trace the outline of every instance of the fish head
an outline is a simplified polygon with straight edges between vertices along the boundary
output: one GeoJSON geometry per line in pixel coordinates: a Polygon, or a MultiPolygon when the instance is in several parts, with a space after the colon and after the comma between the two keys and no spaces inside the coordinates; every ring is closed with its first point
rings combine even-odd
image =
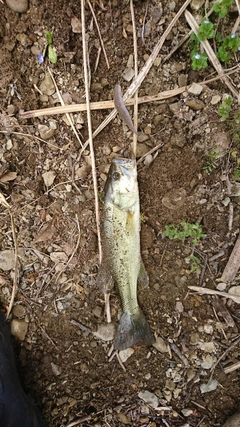
{"type": "Polygon", "coordinates": [[[138,198],[137,171],[136,165],[136,161],[131,159],[121,158],[114,158],[112,161],[105,187],[105,194],[108,199],[110,197],[113,204],[117,206],[121,209],[130,209],[136,202],[138,198]]]}

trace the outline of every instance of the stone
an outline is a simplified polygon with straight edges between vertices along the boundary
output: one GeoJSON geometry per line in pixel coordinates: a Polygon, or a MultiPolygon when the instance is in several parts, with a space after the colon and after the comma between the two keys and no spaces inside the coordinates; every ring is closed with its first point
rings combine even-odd
{"type": "Polygon", "coordinates": [[[193,94],[191,95],[199,96],[201,93],[203,89],[203,88],[200,84],[194,83],[188,88],[188,93],[193,94]]]}
{"type": "Polygon", "coordinates": [[[126,362],[127,359],[134,353],[134,349],[130,347],[129,348],[119,351],[119,355],[121,360],[123,363],[126,362]]]}
{"type": "Polygon", "coordinates": [[[55,133],[55,129],[48,129],[50,128],[46,125],[39,124],[38,127],[38,131],[39,129],[40,136],[43,140],[47,140],[51,139],[54,135],[55,133]]]}
{"type": "Polygon", "coordinates": [[[28,0],[6,0],[6,4],[10,7],[9,8],[15,12],[21,13],[25,13],[28,9],[28,0]]]}
{"type": "Polygon", "coordinates": [[[28,323],[23,320],[13,319],[11,322],[11,334],[16,338],[21,341],[23,341],[25,338],[28,328],[28,323]]]}
{"type": "Polygon", "coordinates": [[[155,408],[154,409],[158,407],[159,401],[158,397],[153,393],[146,390],[145,390],[138,392],[138,397],[153,408],[155,408]]]}
{"type": "Polygon", "coordinates": [[[201,384],[200,386],[200,390],[202,394],[205,393],[216,390],[216,389],[218,385],[218,381],[217,381],[213,379],[213,380],[209,381],[211,382],[201,384]]]}
{"type": "Polygon", "coordinates": [[[115,325],[112,323],[104,323],[100,324],[97,331],[92,333],[97,338],[103,341],[112,341],[115,335],[115,325]]]}
{"type": "Polygon", "coordinates": [[[45,76],[43,80],[40,85],[40,89],[43,94],[43,95],[47,95],[49,96],[54,94],[55,92],[55,86],[50,74],[51,73],[46,72],[45,76]]]}
{"type": "Polygon", "coordinates": [[[214,95],[211,100],[211,102],[210,100],[211,105],[215,105],[219,103],[221,101],[221,97],[218,95],[214,95]]]}
{"type": "Polygon", "coordinates": [[[204,108],[205,106],[205,105],[201,100],[195,99],[189,99],[186,101],[186,105],[193,109],[194,110],[200,110],[204,108]]]}
{"type": "Polygon", "coordinates": [[[50,187],[53,183],[55,179],[56,175],[53,171],[48,171],[44,173],[43,172],[42,177],[44,181],[45,186],[46,184],[46,187],[50,187]]]}
{"type": "Polygon", "coordinates": [[[0,252],[0,269],[4,271],[8,271],[14,268],[15,262],[15,254],[13,250],[6,250],[0,252]]]}
{"type": "Polygon", "coordinates": [[[153,345],[153,347],[157,349],[159,352],[163,353],[167,353],[169,352],[168,347],[168,346],[163,339],[163,338],[160,337],[160,336],[156,338],[156,342],[153,345]]]}

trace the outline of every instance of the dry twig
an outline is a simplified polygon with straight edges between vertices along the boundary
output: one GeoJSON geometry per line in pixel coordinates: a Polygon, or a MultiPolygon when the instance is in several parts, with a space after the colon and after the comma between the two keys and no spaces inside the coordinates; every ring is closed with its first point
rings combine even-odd
{"type": "Polygon", "coordinates": [[[93,183],[94,187],[95,205],[96,224],[97,228],[99,252],[100,264],[102,259],[102,250],[100,230],[99,204],[98,195],[97,183],[95,163],[93,140],[91,121],[90,101],[89,90],[88,70],[87,63],[86,41],[85,24],[85,9],[84,11],[85,1],[81,0],[81,7],[82,29],[82,37],[83,55],[84,69],[85,91],[86,95],[87,115],[88,124],[89,142],[91,156],[92,168],[93,183]]]}
{"type": "Polygon", "coordinates": [[[11,221],[12,233],[13,237],[15,254],[14,255],[14,270],[13,285],[11,298],[10,303],[8,307],[6,318],[8,319],[9,316],[13,306],[15,296],[17,292],[18,288],[18,280],[19,276],[18,265],[18,253],[17,236],[14,219],[10,205],[8,203],[2,193],[0,193],[0,204],[7,208],[11,221]]]}
{"type": "MultiPolygon", "coordinates": [[[[64,102],[62,97],[55,80],[53,75],[49,67],[48,66],[48,71],[51,77],[55,87],[59,100],[62,106],[64,106],[64,102]]],[[[72,119],[69,113],[66,113],[67,118],[76,137],[82,148],[82,143],[80,138],[73,123],[72,119]]]]}
{"type": "MultiPolygon", "coordinates": [[[[40,117],[46,115],[53,115],[71,113],[81,111],[86,111],[87,107],[85,103],[83,104],[77,104],[62,106],[41,109],[28,111],[19,113],[21,118],[27,118],[40,117]]],[[[146,103],[150,103],[167,99],[179,95],[188,90],[190,86],[186,86],[170,90],[164,91],[152,96],[146,96],[138,98],[138,104],[146,103]]],[[[109,109],[114,108],[114,101],[100,101],[98,102],[90,102],[90,109],[93,110],[109,109]]],[[[206,85],[220,79],[225,76],[235,73],[239,69],[239,65],[238,65],[232,69],[228,72],[222,74],[215,77],[199,83],[197,84],[206,85]]],[[[130,99],[124,102],[126,106],[134,105],[134,98],[130,98],[130,99]]],[[[8,133],[6,130],[4,133],[8,133]]],[[[46,141],[43,142],[47,143],[46,141]]]]}
{"type": "MultiPolygon", "coordinates": [[[[133,30],[133,35],[134,55],[134,67],[135,79],[137,78],[138,72],[138,59],[137,42],[137,38],[135,20],[133,2],[133,0],[130,0],[130,6],[132,22],[133,30]]],[[[138,127],[138,91],[136,91],[134,97],[134,127],[137,131],[138,127]]],[[[133,137],[133,153],[136,158],[137,139],[137,136],[134,132],[133,137]]]]}
{"type": "Polygon", "coordinates": [[[90,1],[88,0],[88,5],[90,9],[93,16],[93,18],[95,22],[96,27],[98,32],[100,41],[103,51],[106,63],[108,69],[110,68],[108,59],[104,45],[100,31],[96,17],[95,13],[93,9],[90,1]]]}
{"type": "Polygon", "coordinates": [[[223,297],[232,299],[235,302],[239,304],[240,304],[240,296],[232,295],[226,292],[223,292],[206,288],[195,286],[188,286],[189,289],[195,291],[201,295],[205,294],[210,295],[218,295],[223,297]]]}

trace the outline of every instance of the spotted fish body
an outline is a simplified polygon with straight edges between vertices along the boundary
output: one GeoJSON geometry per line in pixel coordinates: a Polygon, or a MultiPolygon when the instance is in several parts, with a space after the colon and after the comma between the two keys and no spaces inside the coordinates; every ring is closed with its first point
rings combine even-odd
{"type": "Polygon", "coordinates": [[[130,159],[113,159],[104,191],[105,191],[103,222],[103,269],[107,269],[118,288],[122,303],[122,307],[123,313],[121,317],[114,342],[114,349],[121,350],[136,344],[151,345],[155,340],[145,317],[138,304],[137,297],[137,281],[148,282],[148,277],[141,259],[140,248],[140,217],[136,162],[130,159]]]}

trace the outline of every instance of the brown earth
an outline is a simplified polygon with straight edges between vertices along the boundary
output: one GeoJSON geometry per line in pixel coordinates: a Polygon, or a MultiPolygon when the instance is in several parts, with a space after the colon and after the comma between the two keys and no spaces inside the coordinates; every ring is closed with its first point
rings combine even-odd
{"type": "MultiPolygon", "coordinates": [[[[239,232],[239,196],[227,198],[235,181],[236,160],[240,154],[230,126],[220,121],[217,111],[223,94],[230,91],[218,80],[206,86],[198,97],[188,92],[167,100],[139,105],[139,157],[157,145],[162,144],[148,164],[141,162],[138,167],[141,209],[143,219],[141,235],[143,259],[150,278],[150,288],[139,287],[139,302],[156,336],[163,339],[164,353],[155,348],[137,347],[124,364],[126,371],[122,369],[116,357],[109,361],[108,354],[111,344],[95,337],[92,333],[105,323],[104,296],[96,281],[99,264],[91,164],[88,147],[79,160],[80,145],[65,118],[60,115],[22,120],[19,112],[58,105],[54,89],[49,96],[41,84],[50,66],[59,89],[69,103],[84,102],[82,35],[72,31],[71,21],[73,17],[81,19],[80,1],[31,1],[27,13],[17,14],[0,2],[0,62],[1,130],[0,163],[2,174],[0,180],[1,190],[12,209],[17,233],[19,256],[19,287],[11,317],[28,329],[16,348],[23,382],[26,390],[32,394],[41,410],[47,426],[183,426],[219,426],[238,409],[240,392],[239,370],[225,373],[224,368],[239,361],[239,343],[225,354],[212,372],[212,367],[239,335],[240,306],[229,299],[189,293],[188,286],[193,285],[216,289],[239,232]],[[206,236],[193,245],[191,240],[170,240],[162,234],[167,224],[200,223],[206,236]],[[51,31],[58,58],[57,64],[39,63],[37,54],[42,52],[46,44],[45,33],[51,31]],[[151,392],[160,399],[156,410],[137,395],[144,390],[151,392]],[[209,174],[203,170],[209,160],[208,155],[216,146],[221,154],[209,174]],[[211,379],[218,381],[214,390],[202,393],[199,387],[211,379]],[[200,262],[196,271],[191,272],[195,264],[188,258],[192,253],[200,262]],[[47,125],[52,137],[47,139],[39,125],[47,125]],[[181,197],[172,210],[172,204],[181,189],[181,197]],[[233,208],[233,222],[229,229],[229,217],[233,208]],[[231,315],[230,320],[222,317],[223,311],[231,315]],[[214,104],[213,97],[219,95],[219,104],[214,104]]],[[[123,79],[122,74],[133,51],[131,14],[128,1],[118,2],[92,1],[110,65],[108,71],[102,51],[95,71],[100,41],[89,7],[85,7],[91,75],[91,101],[112,100],[114,85],[119,81],[124,92],[130,84],[123,79]]],[[[200,72],[191,71],[189,43],[185,43],[164,63],[164,59],[190,30],[182,16],[161,49],[159,56],[140,88],[139,96],[150,95],[215,76],[212,67],[200,72]]],[[[160,2],[138,1],[134,3],[137,31],[141,29],[146,14],[148,33],[138,39],[138,64],[141,69],[161,35],[182,5],[179,1],[162,3],[162,13],[158,9],[160,2]]],[[[123,150],[127,156],[132,136],[119,119],[114,119],[94,140],[98,185],[101,196],[113,151],[123,150]]],[[[8,210],[1,205],[0,225],[1,251],[7,250],[7,259],[13,256],[14,243],[8,210]]],[[[4,267],[4,256],[1,252],[0,297],[3,310],[7,309],[12,292],[13,266],[4,267]]],[[[87,113],[73,113],[73,120],[84,143],[88,138],[87,113]]],[[[117,291],[111,294],[111,311],[113,322],[117,325],[121,305],[117,291]]],[[[106,118],[108,110],[92,111],[93,131],[106,118]]],[[[232,74],[232,84],[239,88],[238,74],[232,74]]],[[[240,283],[237,276],[234,284],[240,283]]]]}

